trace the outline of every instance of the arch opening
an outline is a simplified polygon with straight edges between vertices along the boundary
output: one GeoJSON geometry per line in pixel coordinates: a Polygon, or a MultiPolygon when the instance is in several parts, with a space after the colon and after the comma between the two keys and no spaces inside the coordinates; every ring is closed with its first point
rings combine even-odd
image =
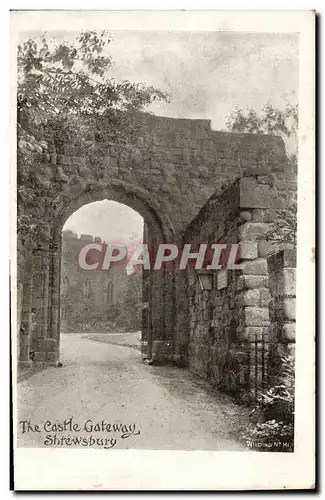
{"type": "MultiPolygon", "coordinates": [[[[148,245],[153,254],[157,253],[158,245],[169,241],[175,241],[175,233],[171,223],[167,216],[160,212],[156,202],[143,189],[128,185],[119,181],[111,181],[109,185],[104,185],[91,183],[62,193],[53,201],[52,210],[54,223],[51,232],[51,242],[49,254],[49,291],[47,299],[47,317],[42,319],[47,322],[47,337],[55,340],[56,359],[60,360],[60,336],[62,315],[66,314],[65,309],[60,307],[62,293],[67,284],[67,280],[62,281],[61,267],[62,245],[62,232],[67,221],[73,214],[84,206],[96,202],[115,202],[132,209],[143,219],[143,243],[148,245]]],[[[175,278],[171,272],[167,273],[163,268],[160,272],[142,269],[142,294],[140,303],[141,327],[141,350],[144,357],[152,358],[153,352],[153,344],[163,344],[168,338],[168,344],[171,348],[174,334],[176,318],[176,307],[173,298],[175,286],[175,278]]],[[[112,290],[108,284],[104,296],[112,300],[112,290]]],[[[64,321],[61,327],[65,328],[64,321]]]]}
{"type": "Polygon", "coordinates": [[[140,349],[142,333],[146,336],[146,324],[143,329],[143,308],[142,285],[144,279],[141,266],[135,267],[125,259],[109,263],[109,268],[104,268],[104,258],[110,245],[117,245],[132,253],[143,244],[144,221],[140,214],[124,204],[109,200],[103,200],[84,205],[73,213],[66,221],[62,229],[60,296],[60,335],[61,339],[60,358],[67,360],[73,355],[69,350],[78,337],[86,337],[97,341],[130,346],[140,349]],[[85,258],[81,258],[81,250],[89,248],[85,258]],[[91,269],[82,265],[92,262],[91,269]],[[101,250],[91,249],[94,244],[101,250]]]}

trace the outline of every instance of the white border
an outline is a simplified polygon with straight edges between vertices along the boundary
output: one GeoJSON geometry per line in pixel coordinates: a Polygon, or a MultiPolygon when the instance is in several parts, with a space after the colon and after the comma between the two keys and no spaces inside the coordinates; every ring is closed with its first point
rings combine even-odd
{"type": "MultiPolygon", "coordinates": [[[[299,178],[298,199],[299,203],[297,301],[297,395],[296,450],[294,454],[258,453],[196,452],[113,451],[108,454],[99,450],[71,450],[15,449],[16,476],[15,481],[16,489],[92,489],[95,484],[101,484],[100,489],[213,489],[307,488],[312,486],[314,475],[314,461],[313,434],[314,428],[313,383],[314,271],[311,249],[314,245],[314,124],[313,120],[314,102],[314,57],[312,12],[246,12],[201,12],[143,12],[121,13],[116,11],[109,13],[109,29],[139,29],[145,15],[147,29],[181,29],[194,30],[212,30],[274,32],[300,32],[301,50],[300,73],[300,122],[302,126],[299,145],[299,178]]],[[[51,29],[71,29],[71,13],[57,14],[42,11],[41,15],[36,12],[15,13],[15,30],[23,23],[24,27],[45,29],[46,24],[50,23],[51,29]]],[[[108,26],[102,12],[95,12],[91,27],[102,28],[108,26]]],[[[90,27],[90,12],[84,12],[87,21],[79,20],[80,25],[90,27]]],[[[15,169],[15,164],[11,163],[11,169],[15,169]]],[[[77,24],[74,18],[73,27],[77,24]]]]}

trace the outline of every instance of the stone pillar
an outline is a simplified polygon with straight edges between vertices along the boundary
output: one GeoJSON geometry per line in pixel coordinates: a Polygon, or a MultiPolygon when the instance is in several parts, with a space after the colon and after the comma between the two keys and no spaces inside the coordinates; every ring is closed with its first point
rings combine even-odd
{"type": "Polygon", "coordinates": [[[61,278],[60,274],[61,270],[61,247],[62,243],[61,238],[61,231],[56,230],[51,243],[50,266],[49,295],[49,305],[50,307],[49,312],[50,316],[49,321],[49,337],[48,341],[49,345],[49,349],[47,353],[47,363],[55,363],[59,360],[60,354],[60,292],[61,278]]]}
{"type": "Polygon", "coordinates": [[[270,344],[270,327],[269,306],[270,298],[267,254],[271,249],[270,245],[263,236],[269,229],[272,218],[272,212],[275,196],[272,186],[272,177],[263,175],[263,170],[253,169],[255,175],[248,174],[240,182],[240,206],[241,210],[239,218],[240,224],[238,229],[243,265],[242,275],[239,279],[239,286],[242,290],[241,301],[242,306],[241,321],[238,332],[238,339],[242,339],[247,355],[242,369],[246,371],[245,376],[247,381],[250,394],[254,397],[260,389],[266,385],[268,377],[268,355],[270,344]]]}
{"type": "MultiPolygon", "coordinates": [[[[168,292],[167,276],[163,268],[160,270],[151,270],[148,277],[149,281],[149,301],[148,320],[149,324],[148,347],[147,351],[149,356],[152,361],[158,364],[161,364],[172,358],[172,341],[168,335],[166,328],[167,324],[164,316],[166,312],[166,303],[168,292]]],[[[162,235],[151,226],[150,231],[147,236],[147,240],[149,251],[149,255],[155,257],[157,253],[159,244],[163,241],[162,235]]]]}
{"type": "Polygon", "coordinates": [[[296,305],[296,254],[295,250],[283,250],[268,257],[268,265],[270,280],[270,288],[272,299],[270,306],[270,313],[272,321],[272,339],[277,344],[278,355],[295,355],[295,335],[296,305]]]}
{"type": "Polygon", "coordinates": [[[49,244],[45,241],[41,248],[35,249],[33,255],[33,289],[32,312],[32,339],[33,361],[36,363],[46,363],[50,360],[51,356],[48,357],[48,352],[53,352],[54,346],[53,342],[49,338],[49,279],[50,269],[49,244]]]}
{"type": "Polygon", "coordinates": [[[150,328],[149,319],[149,287],[150,271],[144,269],[142,272],[142,321],[141,344],[141,352],[144,357],[151,358],[151,352],[148,351],[151,349],[150,328]]]}
{"type": "Polygon", "coordinates": [[[29,366],[32,364],[31,353],[32,314],[32,291],[33,287],[32,270],[32,256],[31,252],[27,252],[24,261],[24,271],[22,276],[21,305],[21,316],[19,324],[19,353],[18,361],[20,366],[29,366]]]}
{"type": "Polygon", "coordinates": [[[248,251],[251,258],[243,261],[243,273],[239,278],[238,286],[241,290],[239,302],[242,308],[240,316],[241,318],[240,325],[237,330],[237,340],[242,342],[243,349],[246,353],[241,368],[242,373],[241,378],[252,396],[255,396],[258,390],[266,383],[267,375],[267,355],[268,351],[270,322],[268,304],[269,306],[270,294],[268,288],[268,276],[266,259],[253,258],[252,256],[257,250],[257,242],[252,242],[248,248],[248,242],[244,242],[243,248],[256,249],[248,251]]]}
{"type": "Polygon", "coordinates": [[[175,363],[182,365],[188,365],[188,348],[190,336],[190,289],[188,285],[188,282],[192,275],[188,270],[175,272],[175,293],[173,294],[175,311],[175,317],[176,327],[175,338],[174,359],[175,363]]]}
{"type": "MultiPolygon", "coordinates": [[[[20,336],[21,328],[22,312],[23,290],[24,271],[25,263],[25,259],[24,250],[22,245],[19,239],[17,241],[17,273],[16,277],[17,291],[17,305],[16,303],[17,311],[16,321],[17,333],[17,358],[19,361],[20,351],[20,336]]],[[[11,287],[13,287],[13,283],[11,283],[11,287]]]]}

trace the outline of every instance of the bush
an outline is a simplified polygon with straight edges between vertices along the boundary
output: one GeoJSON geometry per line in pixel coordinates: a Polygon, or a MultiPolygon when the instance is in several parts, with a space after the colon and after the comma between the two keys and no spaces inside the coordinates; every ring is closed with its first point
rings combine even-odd
{"type": "Polygon", "coordinates": [[[261,392],[251,413],[251,423],[242,438],[249,442],[252,447],[267,451],[271,449],[274,451],[294,451],[294,389],[295,385],[294,380],[295,373],[294,362],[294,358],[290,356],[281,358],[282,369],[277,383],[267,389],[265,392],[261,392]]]}

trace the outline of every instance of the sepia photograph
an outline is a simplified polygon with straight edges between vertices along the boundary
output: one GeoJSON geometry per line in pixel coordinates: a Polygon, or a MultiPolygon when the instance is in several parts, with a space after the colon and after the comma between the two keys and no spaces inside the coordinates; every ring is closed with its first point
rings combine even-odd
{"type": "MultiPolygon", "coordinates": [[[[89,450],[102,451],[108,461],[119,451],[140,450],[179,452],[237,452],[236,457],[252,456],[252,460],[276,459],[295,455],[297,442],[295,399],[299,386],[296,370],[298,249],[297,226],[300,200],[307,197],[312,204],[313,192],[298,190],[302,170],[314,166],[300,163],[299,134],[301,127],[301,33],[287,22],[286,29],[229,29],[225,23],[215,29],[163,23],[159,30],[146,23],[146,12],[135,13],[144,23],[116,28],[117,13],[97,12],[103,23],[92,22],[92,11],[13,11],[12,16],[15,100],[15,144],[14,187],[10,195],[16,211],[11,231],[14,258],[11,277],[13,317],[14,436],[17,453],[61,451],[69,460],[71,449],[81,457],[89,450]]],[[[307,24],[312,31],[314,17],[305,10],[307,24]]],[[[121,21],[132,16],[131,11],[118,13],[121,21]]],[[[161,13],[161,19],[174,18],[172,11],[161,13]]],[[[312,370],[313,359],[305,359],[312,370]]]]}

